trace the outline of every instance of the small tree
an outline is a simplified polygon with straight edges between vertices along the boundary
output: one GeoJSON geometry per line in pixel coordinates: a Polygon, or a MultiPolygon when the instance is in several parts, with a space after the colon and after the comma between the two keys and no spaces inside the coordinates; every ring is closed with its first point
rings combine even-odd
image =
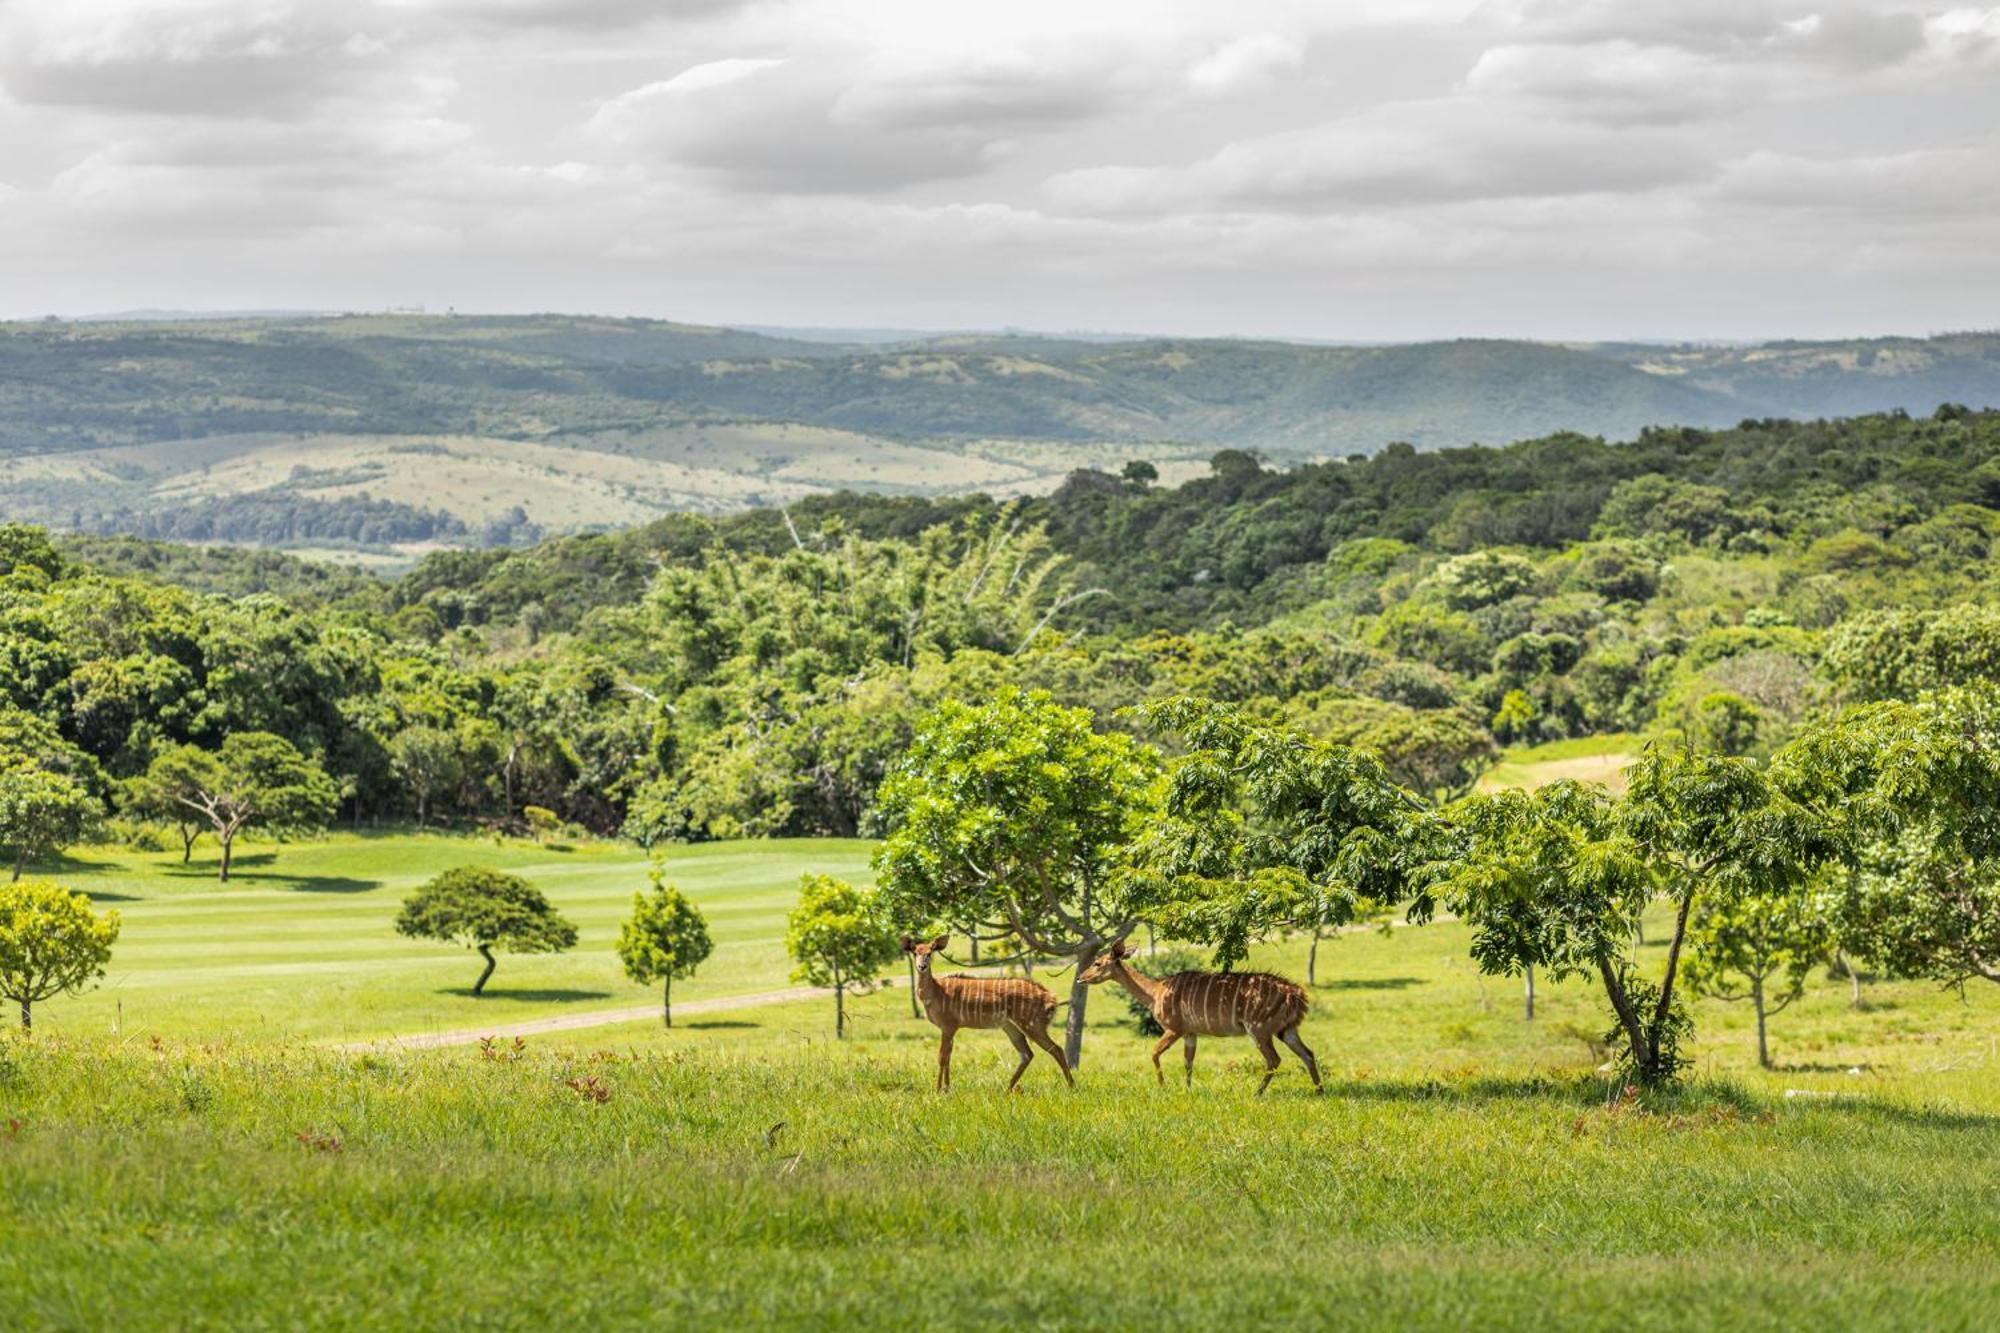
{"type": "MultiPolygon", "coordinates": [[[[904,761],[883,786],[877,802],[891,832],[875,860],[892,917],[904,923],[942,921],[989,941],[1012,933],[1038,954],[1071,959],[1079,974],[1086,963],[1139,922],[1112,902],[1111,880],[1154,806],[1158,759],[1126,735],[1098,733],[1090,710],[1057,706],[1045,692],[1024,693],[1009,687],[981,707],[948,701],[923,721],[904,761]]],[[[1064,1054],[1074,1068],[1080,1060],[1088,987],[1072,980],[1064,1054]]]]}
{"type": "Polygon", "coordinates": [[[140,786],[153,799],[170,800],[204,820],[220,846],[219,881],[229,881],[235,839],[245,828],[260,827],[284,832],[323,828],[335,812],[339,791],[330,777],[286,740],[268,732],[234,733],[213,753],[190,745],[175,746],[155,757],[140,786]]]}
{"type": "Polygon", "coordinates": [[[1914,703],[1889,702],[1866,706],[1805,732],[1792,748],[1800,753],[1796,768],[1843,802],[1860,849],[1835,914],[1842,949],[1896,975],[1928,978],[1953,986],[1974,978],[2000,983],[2000,825],[1992,814],[2000,805],[2000,685],[1989,683],[1928,693],[1914,703]]]}
{"type": "Polygon", "coordinates": [[[1730,1001],[1750,1001],[1755,1013],[1759,1063],[1771,1068],[1767,1038],[1767,1020],[1803,996],[1809,971],[1831,960],[1834,946],[1833,931],[1811,896],[1751,894],[1733,901],[1704,903],[1694,914],[1689,933],[1690,952],[1685,969],[1686,983],[1698,993],[1730,1001]]]}
{"type": "Polygon", "coordinates": [[[22,1029],[31,1029],[33,1003],[81,989],[102,976],[121,927],[116,910],[99,917],[87,897],[43,880],[27,880],[0,889],[0,997],[19,1003],[22,1029]]]}
{"type": "Polygon", "coordinates": [[[418,827],[425,826],[431,799],[458,783],[462,772],[458,742],[451,732],[427,725],[405,727],[388,745],[391,767],[413,798],[418,827]]]}
{"type": "Polygon", "coordinates": [[[832,877],[809,873],[801,877],[799,899],[788,920],[787,951],[798,965],[792,976],[815,986],[832,986],[836,999],[836,1035],[844,1038],[845,1022],[844,996],[850,988],[864,993],[879,984],[878,972],[895,960],[900,948],[884,917],[878,895],[832,877]]]}
{"type": "Polygon", "coordinates": [[[1116,882],[1116,900],[1128,914],[1157,924],[1171,937],[1210,945],[1225,969],[1244,958],[1254,941],[1284,931],[1337,929],[1356,920],[1364,909],[1402,902],[1423,855],[1431,816],[1421,800],[1392,780],[1378,756],[1353,746],[1320,741],[1289,728],[1255,725],[1234,708],[1190,698],[1148,705],[1148,720],[1180,737],[1187,750],[1169,766],[1163,808],[1135,841],[1116,882]]]}
{"type": "Polygon", "coordinates": [[[616,949],[630,978],[641,985],[662,981],[664,1026],[671,1028],[671,984],[674,979],[691,977],[713,950],[704,916],[679,889],[664,882],[664,870],[656,863],[650,871],[652,893],[635,893],[632,916],[622,924],[616,949]]]}
{"type": "Polygon", "coordinates": [[[1654,747],[1633,767],[1630,793],[1616,803],[1597,787],[1561,781],[1531,793],[1512,791],[1472,799],[1453,809],[1451,827],[1459,845],[1433,858],[1440,868],[1432,888],[1474,928],[1473,957],[1489,973],[1517,973],[1535,966],[1557,979],[1595,973],[1617,1018],[1612,1035],[1632,1076],[1644,1084],[1670,1081],[1686,1061],[1679,1048],[1692,1026],[1675,993],[1691,912],[1697,901],[1727,906],[1753,893],[1802,897],[1811,872],[1842,849],[1830,822],[1788,793],[1793,773],[1775,779],[1749,762],[1705,752],[1654,747]],[[1660,979],[1643,976],[1626,955],[1647,903],[1663,889],[1676,908],[1660,979]]]}
{"type": "Polygon", "coordinates": [[[99,804],[82,785],[68,775],[46,769],[33,757],[16,752],[0,752],[0,849],[12,863],[12,879],[19,881],[25,863],[45,858],[80,840],[96,822],[101,812],[99,804]]]}
{"type": "Polygon", "coordinates": [[[519,953],[556,953],[575,945],[578,931],[550,905],[542,893],[518,875],[483,867],[462,867],[445,871],[418,889],[403,905],[395,923],[399,934],[460,944],[478,951],[486,965],[472,989],[473,996],[480,996],[497,963],[491,950],[497,947],[519,953]]]}
{"type": "Polygon", "coordinates": [[[182,799],[188,788],[178,778],[175,764],[162,765],[156,761],[147,771],[124,781],[119,787],[118,804],[128,814],[173,824],[183,844],[183,865],[190,863],[192,848],[209,826],[207,818],[182,799]]]}

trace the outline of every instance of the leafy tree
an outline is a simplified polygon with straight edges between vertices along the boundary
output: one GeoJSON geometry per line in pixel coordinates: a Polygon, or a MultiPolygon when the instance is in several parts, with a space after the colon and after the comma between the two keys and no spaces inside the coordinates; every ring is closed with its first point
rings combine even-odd
{"type": "Polygon", "coordinates": [[[1678,1046],[1692,1029],[1675,995],[1691,912],[1698,900],[1725,908],[1755,893],[1779,898],[1802,895],[1812,871],[1844,849],[1839,829],[1794,793],[1807,785],[1787,769],[1774,778],[1747,761],[1683,748],[1653,747],[1631,768],[1628,795],[1616,803],[1597,787],[1561,781],[1533,793],[1505,792],[1466,801],[1454,813],[1452,828],[1460,843],[1440,860],[1440,873],[1430,888],[1474,926],[1474,958],[1489,972],[1516,973],[1535,966],[1557,978],[1595,973],[1616,1016],[1615,1037],[1631,1075],[1646,1084],[1672,1080],[1684,1060],[1678,1046]],[[1659,980],[1638,974],[1625,951],[1655,893],[1665,893],[1675,912],[1659,980]]]}
{"type": "Polygon", "coordinates": [[[1924,695],[1913,703],[1889,702],[1865,706],[1804,732],[1796,744],[1799,770],[1821,784],[1831,797],[1843,797],[1860,851],[1840,918],[1843,948],[1897,975],[1928,977],[1950,985],[1977,978],[2000,983],[2000,831],[1992,815],[2000,806],[2000,686],[1991,682],[1924,695]]]}
{"type": "Polygon", "coordinates": [[[120,928],[119,914],[114,910],[99,918],[87,897],[43,880],[17,881],[0,890],[0,997],[18,1003],[22,1028],[31,1029],[33,1003],[78,990],[103,975],[120,928]]]}
{"type": "Polygon", "coordinates": [[[643,985],[658,981],[663,983],[663,1025],[671,1028],[671,984],[674,979],[691,977],[713,950],[704,915],[679,889],[665,882],[664,869],[656,863],[650,870],[651,894],[635,893],[632,914],[622,925],[616,948],[630,979],[643,985]]]}
{"type": "Polygon", "coordinates": [[[424,827],[431,799],[460,782],[462,772],[458,742],[451,732],[430,725],[415,725],[404,728],[389,742],[389,757],[392,768],[413,799],[418,826],[424,827]]]}
{"type": "Polygon", "coordinates": [[[25,863],[46,858],[84,837],[101,814],[101,805],[79,782],[64,774],[48,770],[30,756],[12,751],[0,751],[0,853],[12,860],[12,879],[19,881],[25,863]]]}
{"type": "Polygon", "coordinates": [[[157,761],[144,772],[119,784],[118,806],[128,814],[173,825],[183,844],[183,865],[191,861],[192,848],[209,826],[207,817],[181,798],[189,790],[184,780],[187,775],[180,766],[172,763],[162,764],[157,761]]]}
{"type": "Polygon", "coordinates": [[[1801,894],[1772,895],[1751,893],[1729,902],[1705,902],[1694,912],[1689,933],[1690,952],[1685,969],[1686,982],[1695,992],[1726,1000],[1751,1002],[1755,1015],[1760,1065],[1771,1068],[1766,1021],[1803,996],[1808,972],[1831,961],[1834,945],[1833,931],[1811,897],[1801,894]]]}
{"type": "MultiPolygon", "coordinates": [[[[1121,859],[1154,810],[1157,759],[1126,735],[1097,733],[1088,710],[1061,707],[1043,693],[1004,689],[982,707],[947,701],[921,723],[907,757],[883,786],[878,802],[891,832],[875,857],[881,885],[894,918],[905,923],[940,921],[991,941],[1012,933],[1041,955],[1073,959],[1078,969],[1138,921],[1119,907],[1110,890],[1121,859]]],[[[1072,982],[1065,1052],[1073,1067],[1080,1056],[1088,988],[1072,982]]]]}
{"type": "Polygon", "coordinates": [[[1817,807],[1800,798],[1813,788],[1798,772],[1794,755],[1769,774],[1747,761],[1698,750],[1653,746],[1628,770],[1629,786],[1620,811],[1620,830],[1660,877],[1662,889],[1676,912],[1651,1026],[1637,1013],[1619,1013],[1639,1055],[1639,1071],[1644,1078],[1660,1074],[1654,1055],[1668,1017],[1691,911],[1698,897],[1722,907],[1754,894],[1776,897],[1801,897],[1816,870],[1848,849],[1841,830],[1817,807]]]}
{"type": "Polygon", "coordinates": [[[220,846],[219,880],[229,880],[235,838],[247,828],[264,828],[281,832],[306,831],[323,827],[332,817],[338,798],[338,788],[323,770],[283,738],[266,733],[245,732],[229,735],[216,752],[185,744],[168,749],[154,759],[138,788],[147,802],[174,801],[206,822],[220,846]]]}
{"type": "Polygon", "coordinates": [[[1528,590],[1535,582],[1535,565],[1524,556],[1498,551],[1480,551],[1445,560],[1432,572],[1430,581],[1445,605],[1456,611],[1470,611],[1495,604],[1528,590]]]}
{"type": "Polygon", "coordinates": [[[1318,741],[1292,729],[1251,724],[1238,709],[1194,699],[1176,699],[1146,706],[1147,718],[1186,743],[1186,752],[1169,766],[1162,812],[1147,823],[1117,881],[1119,905],[1128,916],[1154,922],[1169,936],[1210,945],[1224,968],[1242,959],[1255,939],[1286,930],[1336,928],[1354,921],[1364,905],[1401,902],[1419,869],[1430,834],[1428,810],[1420,800],[1392,780],[1378,757],[1354,747],[1318,741]]]}
{"type": "Polygon", "coordinates": [[[845,1021],[844,996],[850,988],[864,993],[878,984],[878,973],[902,952],[884,916],[878,894],[829,876],[807,873],[801,879],[798,902],[788,918],[786,949],[797,965],[792,977],[816,986],[833,987],[836,999],[836,1035],[844,1038],[845,1021]]]}
{"type": "Polygon", "coordinates": [[[1455,708],[1417,709],[1380,700],[1340,698],[1321,702],[1298,715],[1298,727],[1315,737],[1368,750],[1380,757],[1391,779],[1427,796],[1464,793],[1499,756],[1493,735],[1465,710],[1455,708]]]}
{"type": "Polygon", "coordinates": [[[1536,707],[1526,692],[1518,688],[1508,690],[1493,718],[1493,731],[1503,739],[1520,740],[1528,736],[1538,716],[1536,707]]]}
{"type": "Polygon", "coordinates": [[[521,877],[491,868],[468,866],[445,871],[420,887],[403,905],[396,920],[396,931],[406,936],[459,944],[475,949],[486,963],[471,992],[478,997],[495,969],[494,947],[518,953],[548,953],[564,951],[577,943],[577,929],[553,908],[542,893],[521,877]]]}

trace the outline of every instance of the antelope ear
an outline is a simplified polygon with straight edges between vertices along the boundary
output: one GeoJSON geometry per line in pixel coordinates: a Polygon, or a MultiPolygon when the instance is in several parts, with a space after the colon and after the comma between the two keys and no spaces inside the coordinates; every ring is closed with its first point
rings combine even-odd
{"type": "Polygon", "coordinates": [[[914,949],[914,941],[910,935],[905,934],[900,937],[900,945],[903,952],[912,952],[914,949]]]}
{"type": "Polygon", "coordinates": [[[941,951],[945,949],[949,942],[950,937],[947,933],[946,935],[940,935],[930,942],[930,948],[934,951],[941,951]]]}
{"type": "Polygon", "coordinates": [[[1124,942],[1121,940],[1114,944],[1110,954],[1115,958],[1121,960],[1129,956],[1124,942]]]}

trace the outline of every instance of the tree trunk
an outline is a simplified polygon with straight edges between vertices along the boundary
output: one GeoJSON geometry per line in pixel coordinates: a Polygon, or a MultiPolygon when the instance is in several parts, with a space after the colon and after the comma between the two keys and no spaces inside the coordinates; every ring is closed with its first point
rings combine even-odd
{"type": "Polygon", "coordinates": [[[221,852],[219,874],[219,882],[225,883],[229,881],[232,858],[234,833],[220,836],[221,852]]]}
{"type": "Polygon", "coordinates": [[[979,963],[979,938],[975,933],[970,935],[970,962],[972,966],[977,967],[979,963]]]}
{"type": "Polygon", "coordinates": [[[1843,951],[1836,950],[1836,963],[1850,981],[1850,1007],[1858,1010],[1862,1008],[1861,978],[1854,962],[1847,957],[1843,951]]]}
{"type": "Polygon", "coordinates": [[[1653,1022],[1655,1036],[1662,1029],[1670,1010],[1676,978],[1677,967],[1688,924],[1693,894],[1691,889],[1681,900],[1670,939],[1667,959],[1660,986],[1660,997],[1656,1007],[1653,1022]]]}
{"type": "Polygon", "coordinates": [[[12,869],[11,879],[16,882],[21,878],[25,856],[25,852],[15,858],[12,869]]]}
{"type": "Polygon", "coordinates": [[[20,1002],[21,1025],[24,1032],[32,1030],[31,1002],[24,997],[20,1002]]]}
{"type": "Polygon", "coordinates": [[[845,1018],[844,1007],[844,981],[836,971],[834,988],[836,995],[836,1033],[837,1039],[844,1039],[845,1018]]]}
{"type": "Polygon", "coordinates": [[[1532,1022],[1535,1016],[1536,980],[1534,967],[1530,964],[1525,969],[1525,1020],[1532,1022]]]}
{"type": "Polygon", "coordinates": [[[1766,1027],[1767,1019],[1763,982],[1761,977],[1753,977],[1752,982],[1752,999],[1756,1019],[1759,1062],[1762,1068],[1768,1069],[1772,1068],[1768,1050],[1766,1027]]]}
{"type": "Polygon", "coordinates": [[[482,942],[477,945],[477,951],[485,960],[485,967],[472,990],[472,994],[476,997],[483,994],[483,988],[495,969],[496,960],[491,952],[488,944],[482,942]]]}
{"type": "Polygon", "coordinates": [[[1608,996],[1626,1033],[1635,1061],[1645,1067],[1651,1067],[1647,1035],[1621,984],[1608,956],[1599,956],[1598,961],[1601,977],[1608,996]]]}
{"type": "Polygon", "coordinates": [[[1157,952],[1157,945],[1154,926],[1151,922],[1147,922],[1146,926],[1148,937],[1148,946],[1147,950],[1149,957],[1157,952]]]}
{"type": "Polygon", "coordinates": [[[188,826],[178,826],[178,830],[183,840],[183,865],[190,864],[192,846],[199,836],[199,830],[189,831],[188,826]]]}
{"type": "Polygon", "coordinates": [[[1316,925],[1313,932],[1308,961],[1308,987],[1317,987],[1316,972],[1316,965],[1317,953],[1322,935],[1322,928],[1316,925]]]}
{"type": "Polygon", "coordinates": [[[672,1026],[671,1011],[671,976],[665,979],[663,990],[663,1025],[670,1030],[672,1026]]]}
{"type": "Polygon", "coordinates": [[[425,826],[427,802],[425,795],[419,794],[417,798],[417,806],[416,810],[418,827],[420,830],[425,826]]]}
{"type": "Polygon", "coordinates": [[[1076,978],[1085,970],[1088,959],[1080,959],[1076,965],[1070,990],[1069,1011],[1066,1027],[1064,1048],[1067,1061],[1073,1071],[1080,1066],[1080,1060],[1087,1000],[1090,988],[1076,978]]]}

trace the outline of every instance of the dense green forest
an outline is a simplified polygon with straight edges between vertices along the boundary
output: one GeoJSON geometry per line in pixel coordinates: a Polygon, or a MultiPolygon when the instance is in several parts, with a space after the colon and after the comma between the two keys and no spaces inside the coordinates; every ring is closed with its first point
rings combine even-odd
{"type": "Polygon", "coordinates": [[[440,551],[388,584],[271,554],[7,531],[1,641],[10,706],[63,739],[65,769],[109,811],[126,809],[125,787],[176,745],[212,751],[236,733],[279,736],[330,775],[347,818],[519,824],[531,805],[580,826],[649,840],[871,831],[878,784],[927,709],[1014,683],[1094,708],[1107,725],[1137,728],[1125,707],[1190,692],[1378,750],[1407,785],[1434,794],[1465,789],[1502,746],[1606,733],[1680,731],[1731,753],[1767,753],[1831,700],[1902,696],[1978,668],[1994,620],[1991,552],[2000,512],[2000,415],[1946,407],[1932,415],[1650,432],[1626,446],[1566,434],[1495,450],[1388,451],[1370,460],[1271,470],[1240,451],[1216,454],[1208,477],[1175,489],[1153,485],[1145,469],[1076,475],[1053,496],[1023,502],[834,496],[718,520],[679,516],[620,533],[556,538],[519,550],[440,551]]]}

